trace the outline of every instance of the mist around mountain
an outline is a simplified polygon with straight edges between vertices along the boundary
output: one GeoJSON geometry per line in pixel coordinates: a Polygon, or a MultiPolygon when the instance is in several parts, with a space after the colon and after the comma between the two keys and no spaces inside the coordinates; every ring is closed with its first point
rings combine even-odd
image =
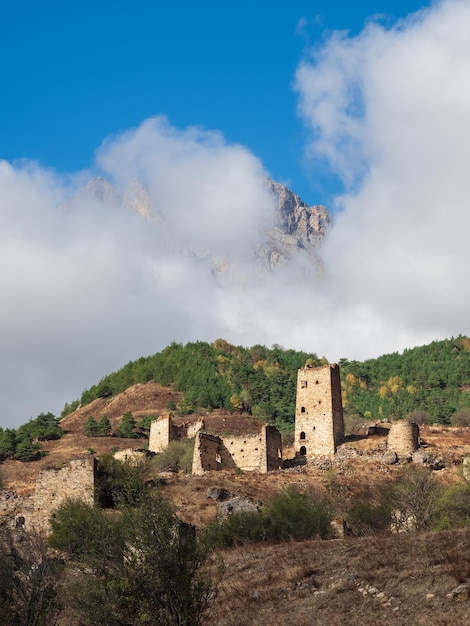
{"type": "MultiPolygon", "coordinates": [[[[256,264],[257,272],[260,277],[267,271],[273,271],[287,264],[297,256],[306,255],[305,269],[314,272],[321,268],[321,258],[319,248],[333,221],[332,215],[324,205],[310,206],[283,184],[265,177],[265,188],[272,200],[274,208],[274,220],[268,215],[265,223],[260,225],[259,232],[254,234],[253,244],[250,255],[256,264]]],[[[68,205],[73,207],[76,203],[97,202],[108,207],[118,207],[134,211],[148,221],[151,228],[157,228],[164,232],[168,247],[178,254],[191,254],[208,262],[216,274],[224,274],[236,265],[236,258],[207,247],[193,247],[189,242],[185,246],[184,239],[159,206],[152,189],[136,178],[127,183],[120,193],[106,178],[101,176],[89,180],[86,185],[73,196],[68,205]]],[[[210,221],[205,226],[209,232],[213,226],[210,221]]],[[[253,211],[257,211],[260,207],[253,206],[253,211]]],[[[228,198],[220,201],[230,202],[228,198]]]]}

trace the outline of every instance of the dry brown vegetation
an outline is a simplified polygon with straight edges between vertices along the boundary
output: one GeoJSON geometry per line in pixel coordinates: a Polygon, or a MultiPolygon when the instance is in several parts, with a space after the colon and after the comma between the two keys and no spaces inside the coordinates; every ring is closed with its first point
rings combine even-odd
{"type": "Polygon", "coordinates": [[[460,583],[470,578],[470,529],[461,531],[374,537],[269,545],[251,545],[223,552],[225,572],[222,578],[219,595],[207,624],[216,623],[220,626],[256,625],[265,626],[275,623],[287,626],[327,625],[372,626],[427,626],[431,624],[443,626],[459,626],[470,623],[470,603],[451,600],[445,596],[460,583]]]}
{"type": "MultiPolygon", "coordinates": [[[[278,624],[299,626],[316,624],[321,625],[441,625],[455,626],[470,623],[470,601],[460,603],[448,599],[446,595],[461,582],[470,580],[470,529],[451,532],[400,535],[269,545],[251,545],[221,552],[224,564],[219,594],[207,623],[225,626],[278,624]],[[377,593],[369,593],[367,586],[377,589],[377,593]]],[[[262,474],[230,471],[210,472],[203,476],[166,473],[158,476],[163,492],[174,504],[180,517],[200,528],[215,518],[218,504],[206,496],[208,487],[223,487],[233,494],[264,502],[280,489],[293,484],[303,488],[313,487],[321,491],[334,489],[346,499],[358,490],[391,480],[399,468],[383,464],[380,459],[386,444],[386,430],[370,437],[352,435],[340,448],[336,460],[262,474]]],[[[0,467],[4,487],[15,490],[23,496],[32,492],[36,475],[41,469],[60,466],[72,459],[87,456],[91,447],[99,457],[113,448],[146,447],[146,440],[82,436],[83,425],[87,417],[107,415],[114,429],[124,413],[130,410],[136,418],[165,413],[169,401],[179,402],[179,395],[155,383],[134,386],[115,398],[97,400],[63,419],[64,438],[44,443],[48,455],[36,462],[5,461],[0,467]]],[[[440,482],[451,483],[459,476],[459,462],[470,453],[470,428],[421,426],[421,437],[428,453],[445,462],[445,469],[433,473],[440,482]]],[[[260,426],[245,416],[218,411],[203,416],[212,432],[237,434],[260,426]]],[[[293,450],[287,446],[284,450],[284,458],[292,458],[293,450]]]]}

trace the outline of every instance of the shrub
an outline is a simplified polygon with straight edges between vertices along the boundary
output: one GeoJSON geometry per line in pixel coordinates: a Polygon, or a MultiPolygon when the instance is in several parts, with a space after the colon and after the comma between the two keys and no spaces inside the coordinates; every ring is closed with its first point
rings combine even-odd
{"type": "Polygon", "coordinates": [[[301,541],[317,536],[323,538],[331,537],[331,521],[333,516],[332,509],[329,499],[311,490],[304,492],[294,487],[290,487],[281,492],[268,501],[263,511],[265,522],[266,536],[277,541],[284,541],[290,539],[301,541]]]}
{"type": "Polygon", "coordinates": [[[344,414],[344,430],[346,436],[351,435],[356,435],[360,433],[361,428],[364,424],[365,420],[360,415],[356,414],[344,414]]]}
{"type": "Polygon", "coordinates": [[[149,489],[145,481],[145,474],[147,470],[147,465],[146,461],[136,464],[131,464],[116,459],[110,455],[105,455],[100,459],[99,466],[99,471],[102,477],[100,495],[100,503],[104,506],[112,507],[133,506],[138,506],[147,498],[149,489]]]}
{"type": "Polygon", "coordinates": [[[470,426],[470,408],[464,408],[457,412],[452,416],[452,424],[456,426],[462,427],[466,427],[470,426]]]}
{"type": "Polygon", "coordinates": [[[404,469],[398,477],[393,487],[392,496],[394,523],[395,529],[410,531],[415,530],[422,531],[429,530],[435,521],[438,502],[441,494],[438,486],[431,476],[431,470],[424,467],[411,466],[404,469]]]}
{"type": "Polygon", "coordinates": [[[431,417],[429,413],[423,410],[416,410],[407,415],[406,419],[411,422],[420,425],[425,425],[431,423],[431,417]]]}
{"type": "Polygon", "coordinates": [[[49,538],[50,546],[66,553],[77,561],[91,563],[95,568],[113,553],[120,548],[122,555],[122,548],[116,540],[113,526],[102,510],[79,500],[70,499],[65,501],[51,518],[51,534],[49,538]]]}
{"type": "Polygon", "coordinates": [[[464,527],[470,525],[470,486],[467,482],[455,484],[449,487],[442,493],[436,505],[436,512],[433,527],[438,530],[443,530],[464,527]]]}
{"type": "Polygon", "coordinates": [[[56,555],[51,555],[48,550],[47,542],[43,536],[30,531],[16,529],[14,533],[3,526],[0,536],[0,624],[11,626],[44,626],[55,623],[61,608],[60,598],[61,584],[63,579],[64,561],[56,555]]]}
{"type": "Polygon", "coordinates": [[[166,449],[162,452],[156,455],[153,461],[154,468],[158,471],[176,471],[181,470],[185,473],[191,473],[192,469],[192,465],[194,448],[194,439],[182,439],[170,442],[166,449]]]}
{"type": "Polygon", "coordinates": [[[262,541],[266,538],[264,523],[265,521],[261,513],[251,512],[243,512],[231,515],[222,520],[216,521],[206,527],[203,532],[201,541],[212,548],[227,547],[262,541]]]}
{"type": "Polygon", "coordinates": [[[345,514],[348,525],[352,530],[353,534],[361,536],[379,534],[389,530],[392,521],[393,501],[389,486],[383,485],[379,487],[377,494],[373,494],[370,490],[366,489],[354,495],[351,499],[345,514]]]}
{"type": "Polygon", "coordinates": [[[204,533],[204,541],[212,547],[231,546],[262,541],[274,541],[278,542],[292,540],[303,541],[314,537],[327,538],[332,535],[331,521],[333,516],[329,499],[311,490],[303,492],[295,488],[289,488],[282,491],[269,500],[260,513],[250,512],[244,512],[231,515],[208,526],[204,533]]]}
{"type": "Polygon", "coordinates": [[[69,601],[82,617],[81,623],[101,625],[132,624],[146,625],[161,624],[168,626],[199,626],[215,594],[215,587],[209,575],[201,572],[205,554],[194,533],[184,532],[171,504],[158,494],[149,494],[140,507],[125,507],[120,515],[110,519],[99,510],[82,503],[69,502],[61,506],[54,520],[51,543],[88,566],[87,573],[76,572],[71,578],[68,589],[69,601]]]}

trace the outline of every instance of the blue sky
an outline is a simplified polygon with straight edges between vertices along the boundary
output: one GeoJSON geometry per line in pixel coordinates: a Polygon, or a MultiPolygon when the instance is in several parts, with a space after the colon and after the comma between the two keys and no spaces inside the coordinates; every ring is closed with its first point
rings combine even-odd
{"type": "Polygon", "coordinates": [[[305,129],[297,114],[297,97],[292,87],[297,66],[308,49],[321,43],[331,30],[347,30],[356,35],[371,16],[381,15],[381,23],[390,24],[427,4],[416,0],[379,0],[356,3],[333,0],[296,0],[289,2],[203,0],[171,2],[137,0],[133,2],[88,0],[62,2],[4,2],[0,24],[0,49],[2,60],[2,96],[0,100],[0,157],[10,161],[23,158],[36,160],[46,167],[72,172],[93,166],[94,152],[106,137],[136,126],[150,116],[165,115],[174,126],[181,129],[194,125],[222,132],[228,141],[243,144],[261,159],[269,173],[276,179],[285,182],[307,202],[330,204],[332,195],[340,186],[339,178],[323,162],[305,163],[305,129]]]}
{"type": "Polygon", "coordinates": [[[0,387],[0,425],[17,425],[44,410],[56,412],[108,373],[137,358],[160,351],[171,342],[212,341],[220,337],[236,345],[272,344],[316,353],[332,362],[344,358],[361,360],[470,332],[468,278],[470,262],[468,199],[470,195],[470,5],[469,0],[347,2],[323,1],[259,2],[84,2],[3,2],[0,29],[2,96],[0,100],[0,387]],[[265,174],[287,185],[309,204],[324,204],[335,213],[334,224],[318,251],[323,271],[312,271],[311,260],[299,253],[278,271],[261,275],[252,252],[275,222],[274,203],[265,186],[265,174]],[[96,174],[106,176],[122,194],[135,176],[151,189],[159,221],[145,218],[117,202],[102,203],[75,192],[96,174]]]}

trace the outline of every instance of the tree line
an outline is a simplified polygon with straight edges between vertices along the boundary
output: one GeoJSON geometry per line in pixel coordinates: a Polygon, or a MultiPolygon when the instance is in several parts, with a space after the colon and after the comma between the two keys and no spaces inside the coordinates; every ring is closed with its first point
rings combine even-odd
{"type": "MultiPolygon", "coordinates": [[[[328,362],[312,353],[259,345],[249,347],[235,346],[222,339],[210,343],[198,341],[185,344],[172,343],[159,353],[130,362],[119,370],[104,377],[99,383],[84,391],[80,399],[65,405],[62,416],[100,397],[111,397],[138,383],[154,381],[183,393],[183,400],[173,408],[183,415],[200,408],[209,410],[218,408],[246,412],[263,421],[268,421],[284,431],[292,429],[294,424],[297,370],[308,362],[315,367],[328,362]]],[[[429,423],[456,424],[465,414],[470,424],[470,339],[464,335],[360,362],[344,358],[340,359],[344,413],[358,416],[365,420],[402,419],[419,410],[429,423]]]]}
{"type": "Polygon", "coordinates": [[[43,441],[59,439],[63,433],[60,424],[60,418],[56,417],[52,412],[38,414],[37,418],[31,420],[17,429],[6,428],[6,429],[0,428],[0,461],[10,458],[25,461],[34,460],[40,458],[41,454],[41,442],[43,441]]]}

